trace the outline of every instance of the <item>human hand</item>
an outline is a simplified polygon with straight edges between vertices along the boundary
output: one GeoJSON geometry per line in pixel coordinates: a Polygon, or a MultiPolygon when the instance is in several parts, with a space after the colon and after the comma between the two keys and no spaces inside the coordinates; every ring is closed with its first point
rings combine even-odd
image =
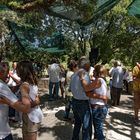
{"type": "Polygon", "coordinates": [[[78,74],[80,78],[80,80],[84,79],[85,74],[85,70],[82,69],[78,71],[78,74]]]}
{"type": "Polygon", "coordinates": [[[9,71],[9,76],[12,76],[13,74],[13,72],[11,71],[9,71]]]}

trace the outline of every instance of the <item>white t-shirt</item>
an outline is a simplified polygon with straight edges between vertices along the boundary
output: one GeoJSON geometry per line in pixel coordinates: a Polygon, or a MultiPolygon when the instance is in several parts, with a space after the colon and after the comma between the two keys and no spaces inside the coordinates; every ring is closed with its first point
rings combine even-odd
{"type": "MultiPolygon", "coordinates": [[[[101,82],[101,86],[93,91],[95,92],[95,93],[99,95],[106,96],[107,96],[107,85],[104,79],[103,78],[99,78],[101,82]]],[[[104,101],[100,99],[96,99],[90,98],[90,103],[92,104],[105,105],[104,101]]]]}
{"type": "MultiPolygon", "coordinates": [[[[30,113],[28,113],[28,116],[31,121],[35,123],[40,123],[41,122],[43,118],[43,114],[42,111],[39,106],[36,106],[32,108],[31,109],[30,113]]],[[[35,99],[38,94],[38,87],[35,85],[29,85],[30,90],[29,95],[31,99],[31,100],[35,101],[35,99]]]]}
{"type": "MultiPolygon", "coordinates": [[[[8,122],[8,118],[9,106],[5,104],[0,104],[0,139],[3,139],[8,136],[11,132],[10,127],[8,122]]],[[[9,99],[10,101],[14,103],[18,101],[18,99],[12,92],[9,88],[4,82],[0,81],[0,97],[5,97],[9,99]]]]}
{"type": "Polygon", "coordinates": [[[124,73],[122,67],[120,66],[118,66],[111,71],[112,81],[112,86],[116,88],[122,88],[123,86],[123,77],[124,73]]]}
{"type": "MultiPolygon", "coordinates": [[[[10,78],[7,84],[10,88],[11,87],[18,85],[17,84],[10,76],[10,78]]],[[[16,70],[14,70],[13,72],[12,70],[13,76],[13,77],[19,81],[20,81],[20,76],[19,78],[16,72],[16,70]]]]}
{"type": "Polygon", "coordinates": [[[60,81],[60,74],[61,70],[59,65],[55,63],[51,64],[48,68],[48,73],[50,81],[55,83],[60,81]]]}

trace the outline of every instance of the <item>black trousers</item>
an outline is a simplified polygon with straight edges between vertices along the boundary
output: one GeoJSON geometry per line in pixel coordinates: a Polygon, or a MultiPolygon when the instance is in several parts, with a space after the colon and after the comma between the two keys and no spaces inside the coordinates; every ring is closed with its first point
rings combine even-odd
{"type": "Polygon", "coordinates": [[[115,105],[119,105],[120,101],[121,93],[122,92],[122,88],[117,88],[112,86],[111,91],[111,95],[112,105],[117,106],[115,105]]]}

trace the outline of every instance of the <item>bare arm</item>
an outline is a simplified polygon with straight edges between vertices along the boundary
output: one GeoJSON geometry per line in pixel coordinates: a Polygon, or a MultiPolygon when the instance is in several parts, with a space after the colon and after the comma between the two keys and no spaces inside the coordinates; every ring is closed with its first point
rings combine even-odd
{"type": "Polygon", "coordinates": [[[40,104],[40,101],[39,96],[36,96],[36,97],[35,101],[31,101],[31,107],[34,107],[40,104]]]}
{"type": "Polygon", "coordinates": [[[91,98],[98,99],[100,99],[103,100],[106,104],[108,99],[107,96],[100,95],[96,93],[90,92],[86,92],[86,95],[91,98]]]}
{"type": "Polygon", "coordinates": [[[100,80],[97,79],[93,81],[93,82],[88,84],[86,80],[82,79],[81,81],[84,89],[86,92],[93,90],[96,88],[98,88],[102,85],[101,84],[100,80]]]}
{"type": "Polygon", "coordinates": [[[94,90],[95,88],[99,88],[101,85],[101,84],[100,80],[97,79],[99,78],[97,78],[90,83],[89,83],[84,79],[85,75],[85,71],[84,70],[80,70],[78,73],[83,87],[86,92],[94,90]]]}
{"type": "Polygon", "coordinates": [[[20,101],[18,101],[14,103],[10,101],[10,100],[5,97],[2,97],[2,99],[0,99],[0,103],[3,104],[7,104],[12,107],[18,111],[25,113],[29,113],[30,111],[30,102],[23,103],[20,101]]]}
{"type": "Polygon", "coordinates": [[[7,102],[2,98],[0,98],[0,104],[7,104],[7,102]]]}
{"type": "Polygon", "coordinates": [[[27,84],[23,84],[20,89],[21,94],[22,98],[22,101],[21,102],[19,101],[13,104],[11,104],[12,107],[19,111],[24,112],[22,113],[26,113],[30,112],[31,105],[29,95],[29,85],[27,84]]]}

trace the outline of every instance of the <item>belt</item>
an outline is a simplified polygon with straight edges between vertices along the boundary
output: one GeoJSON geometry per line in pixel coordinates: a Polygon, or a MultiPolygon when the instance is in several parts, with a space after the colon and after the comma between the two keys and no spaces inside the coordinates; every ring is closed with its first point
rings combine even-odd
{"type": "Polygon", "coordinates": [[[72,98],[74,101],[82,101],[80,102],[84,101],[82,102],[88,102],[90,100],[83,100],[72,98]]]}
{"type": "Polygon", "coordinates": [[[104,105],[92,104],[91,103],[91,108],[96,108],[94,109],[98,108],[102,108],[106,106],[104,105]]]}

